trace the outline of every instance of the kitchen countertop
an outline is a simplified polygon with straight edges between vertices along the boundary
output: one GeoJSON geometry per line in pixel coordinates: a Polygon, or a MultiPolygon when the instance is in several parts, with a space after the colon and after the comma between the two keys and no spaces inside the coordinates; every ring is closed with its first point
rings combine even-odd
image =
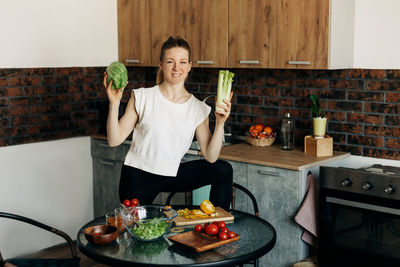
{"type": "MultiPolygon", "coordinates": [[[[346,152],[340,152],[334,151],[332,156],[318,157],[305,154],[302,148],[297,148],[288,151],[282,150],[280,145],[278,144],[266,147],[259,147],[253,146],[247,143],[241,143],[237,144],[229,145],[223,147],[220,154],[220,159],[229,160],[261,165],[265,166],[281,168],[293,170],[303,170],[318,166],[328,162],[345,158],[350,157],[350,153],[346,152]]],[[[189,150],[187,154],[198,155],[202,155],[198,150],[189,150]]],[[[92,138],[106,140],[105,135],[92,135],[92,138]]],[[[126,140],[124,144],[130,144],[130,140],[126,140]]]]}
{"type": "Polygon", "coordinates": [[[294,170],[303,170],[335,160],[342,159],[350,157],[350,153],[334,151],[332,156],[316,157],[317,156],[306,155],[300,147],[290,151],[282,150],[280,145],[274,145],[266,147],[259,147],[253,146],[247,143],[242,143],[223,147],[220,155],[220,159],[230,160],[244,162],[248,163],[294,170]]]}

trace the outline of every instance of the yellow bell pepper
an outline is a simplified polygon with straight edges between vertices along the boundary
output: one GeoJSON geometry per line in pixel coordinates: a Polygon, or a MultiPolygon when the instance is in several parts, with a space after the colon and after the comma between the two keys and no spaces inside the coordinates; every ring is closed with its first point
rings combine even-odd
{"type": "Polygon", "coordinates": [[[203,201],[200,205],[201,210],[205,213],[209,215],[210,214],[214,213],[215,212],[215,208],[213,204],[208,200],[203,200],[203,201]]]}

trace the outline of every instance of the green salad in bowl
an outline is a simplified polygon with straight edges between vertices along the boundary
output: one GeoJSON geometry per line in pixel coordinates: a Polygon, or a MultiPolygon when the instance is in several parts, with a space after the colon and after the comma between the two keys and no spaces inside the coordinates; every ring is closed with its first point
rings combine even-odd
{"type": "Polygon", "coordinates": [[[160,239],[164,237],[169,231],[174,219],[177,215],[176,211],[169,207],[153,205],[144,205],[146,206],[141,206],[126,208],[124,208],[123,212],[123,222],[131,236],[136,239],[142,241],[152,241],[160,239]]]}

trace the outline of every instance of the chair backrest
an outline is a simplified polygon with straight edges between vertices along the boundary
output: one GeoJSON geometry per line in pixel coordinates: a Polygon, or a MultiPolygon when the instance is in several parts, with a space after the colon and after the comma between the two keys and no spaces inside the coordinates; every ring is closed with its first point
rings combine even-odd
{"type": "MultiPolygon", "coordinates": [[[[242,185],[233,182],[232,187],[232,196],[231,205],[232,209],[235,209],[236,199],[236,190],[238,189],[244,193],[251,199],[254,212],[256,216],[260,217],[258,205],[256,199],[252,193],[242,185]]],[[[192,204],[192,191],[186,191],[185,194],[185,205],[191,206],[192,204]]],[[[171,201],[173,197],[177,192],[171,192],[168,196],[165,205],[171,205],[171,201]]]]}
{"type": "Polygon", "coordinates": [[[68,244],[70,248],[71,254],[73,259],[79,259],[77,251],[76,245],[73,241],[66,233],[62,231],[44,224],[29,218],[22,216],[10,213],[2,212],[0,212],[0,217],[6,218],[23,222],[29,224],[33,225],[40,228],[53,233],[60,236],[65,239],[68,244]]]}
{"type": "Polygon", "coordinates": [[[231,204],[232,209],[235,209],[236,199],[236,189],[238,189],[243,192],[251,199],[254,212],[255,216],[260,217],[259,210],[256,198],[255,197],[248,189],[241,185],[236,183],[233,183],[232,199],[231,204]]]}

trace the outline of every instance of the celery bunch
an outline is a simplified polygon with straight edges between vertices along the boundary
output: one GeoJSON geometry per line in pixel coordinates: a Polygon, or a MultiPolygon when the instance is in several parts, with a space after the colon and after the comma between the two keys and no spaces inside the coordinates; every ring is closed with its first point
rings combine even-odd
{"type": "MultiPolygon", "coordinates": [[[[231,91],[234,74],[234,73],[231,72],[227,70],[220,70],[219,73],[218,81],[217,94],[217,101],[216,105],[222,105],[220,104],[226,105],[224,104],[223,99],[229,99],[231,91]]],[[[218,112],[218,107],[217,110],[218,112]]]]}

